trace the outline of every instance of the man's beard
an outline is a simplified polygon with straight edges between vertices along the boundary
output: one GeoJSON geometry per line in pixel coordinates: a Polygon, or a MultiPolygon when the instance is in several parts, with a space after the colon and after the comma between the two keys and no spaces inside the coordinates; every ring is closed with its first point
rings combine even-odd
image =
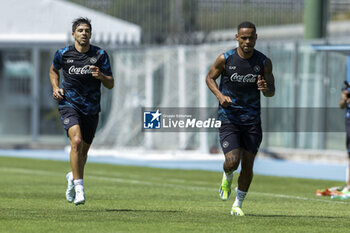
{"type": "Polygon", "coordinates": [[[251,53],[252,51],[252,49],[250,47],[248,48],[243,47],[242,51],[245,53],[251,53]]]}
{"type": "Polygon", "coordinates": [[[89,40],[84,41],[86,42],[80,41],[78,41],[79,45],[84,46],[88,45],[89,44],[89,40]]]}

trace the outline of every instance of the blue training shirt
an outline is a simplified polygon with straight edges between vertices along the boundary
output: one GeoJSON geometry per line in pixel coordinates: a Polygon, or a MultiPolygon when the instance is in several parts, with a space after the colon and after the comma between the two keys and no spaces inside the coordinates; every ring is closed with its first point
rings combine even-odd
{"type": "Polygon", "coordinates": [[[260,92],[257,88],[257,84],[258,74],[263,77],[264,65],[266,61],[266,56],[262,53],[256,50],[254,50],[253,56],[248,59],[241,58],[237,52],[237,48],[236,48],[224,53],[225,59],[225,69],[221,75],[219,89],[223,95],[229,96],[233,102],[229,107],[224,107],[219,103],[218,118],[223,123],[232,123],[240,125],[246,125],[257,124],[261,122],[260,115],[261,111],[260,102],[260,92]]]}
{"type": "Polygon", "coordinates": [[[100,71],[105,75],[111,76],[112,74],[110,63],[108,55],[104,50],[91,44],[89,51],[85,53],[81,53],[76,50],[74,45],[71,45],[64,48],[57,50],[54,56],[53,63],[53,67],[58,70],[63,69],[62,87],[64,91],[64,99],[59,101],[59,108],[72,107],[86,115],[94,115],[100,112],[100,101],[101,93],[100,89],[101,85],[101,81],[93,77],[90,69],[90,65],[94,65],[100,68],[100,71]]]}

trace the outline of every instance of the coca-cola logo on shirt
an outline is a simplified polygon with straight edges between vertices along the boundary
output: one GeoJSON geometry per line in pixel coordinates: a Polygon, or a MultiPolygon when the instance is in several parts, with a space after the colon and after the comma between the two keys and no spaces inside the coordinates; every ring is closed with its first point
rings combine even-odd
{"type": "Polygon", "coordinates": [[[234,82],[251,83],[256,83],[257,79],[257,75],[255,74],[237,75],[239,74],[235,73],[231,75],[230,80],[230,81],[234,82]]]}
{"type": "Polygon", "coordinates": [[[74,74],[78,75],[79,74],[81,75],[90,74],[92,73],[90,69],[90,65],[86,65],[82,67],[75,67],[74,65],[70,67],[68,71],[69,74],[74,74]]]}

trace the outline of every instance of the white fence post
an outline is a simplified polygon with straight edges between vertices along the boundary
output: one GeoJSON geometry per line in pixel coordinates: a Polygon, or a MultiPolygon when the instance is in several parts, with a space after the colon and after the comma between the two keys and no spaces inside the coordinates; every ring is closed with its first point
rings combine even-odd
{"type": "MultiPolygon", "coordinates": [[[[154,88],[153,81],[153,69],[152,56],[152,52],[151,54],[152,49],[148,49],[146,53],[145,68],[145,81],[146,79],[145,86],[145,97],[146,101],[145,102],[145,106],[149,108],[154,107],[153,104],[153,91],[154,93],[153,86],[154,88]]],[[[152,132],[145,132],[145,144],[146,149],[152,149],[153,145],[153,137],[152,132]]]]}
{"type": "Polygon", "coordinates": [[[33,71],[31,91],[32,99],[31,103],[32,103],[31,119],[31,123],[32,141],[36,142],[38,140],[39,130],[40,107],[39,92],[39,88],[40,82],[39,78],[40,58],[40,52],[38,47],[34,47],[32,50],[32,59],[33,71]]]}
{"type": "MultiPolygon", "coordinates": [[[[179,104],[179,108],[182,108],[186,107],[186,91],[185,87],[186,83],[186,73],[185,68],[186,64],[185,57],[185,49],[183,46],[179,46],[178,49],[178,92],[179,104]]],[[[180,132],[179,135],[179,147],[180,149],[184,149],[186,148],[187,138],[187,134],[184,132],[180,132]]]]}
{"type": "MultiPolygon", "coordinates": [[[[207,104],[207,86],[205,80],[206,75],[207,71],[207,62],[204,49],[203,50],[202,46],[198,48],[198,54],[199,74],[199,78],[198,76],[199,82],[199,107],[201,108],[200,113],[206,116],[207,116],[207,108],[206,110],[207,104]]],[[[208,153],[208,132],[206,131],[204,132],[200,132],[200,152],[203,153],[208,153]]]]}

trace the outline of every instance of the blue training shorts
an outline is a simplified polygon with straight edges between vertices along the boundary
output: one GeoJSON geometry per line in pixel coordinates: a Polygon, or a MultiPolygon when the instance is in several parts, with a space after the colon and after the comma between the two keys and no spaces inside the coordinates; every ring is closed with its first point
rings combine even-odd
{"type": "Polygon", "coordinates": [[[95,135],[96,130],[98,125],[99,115],[98,114],[94,115],[85,115],[81,113],[73,108],[59,108],[59,112],[61,117],[61,121],[65,130],[66,130],[68,137],[68,132],[69,128],[73,126],[78,124],[79,125],[81,129],[82,137],[83,141],[89,144],[91,144],[95,135]]]}
{"type": "Polygon", "coordinates": [[[262,140],[262,131],[261,124],[245,125],[238,125],[230,123],[230,124],[223,123],[220,128],[219,131],[220,142],[222,149],[225,154],[233,150],[238,148],[242,148],[254,154],[257,153],[262,140]]]}

